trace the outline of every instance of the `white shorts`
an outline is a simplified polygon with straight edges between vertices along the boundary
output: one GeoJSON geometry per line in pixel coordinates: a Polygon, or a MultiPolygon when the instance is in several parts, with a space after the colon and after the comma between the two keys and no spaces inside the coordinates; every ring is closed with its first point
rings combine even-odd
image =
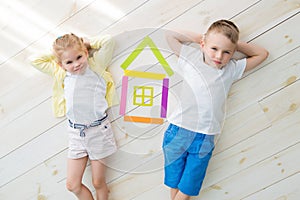
{"type": "Polygon", "coordinates": [[[107,119],[101,123],[101,125],[89,128],[84,130],[86,136],[81,138],[79,129],[75,129],[69,126],[68,125],[69,143],[69,147],[68,158],[73,159],[78,159],[83,157],[88,156],[90,160],[97,160],[102,159],[112,154],[117,151],[117,147],[114,136],[111,126],[110,121],[107,119]]]}

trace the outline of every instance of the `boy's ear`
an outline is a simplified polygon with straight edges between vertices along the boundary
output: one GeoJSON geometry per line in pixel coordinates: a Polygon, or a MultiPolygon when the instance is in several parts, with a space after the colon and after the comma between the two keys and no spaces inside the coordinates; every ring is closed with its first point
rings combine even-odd
{"type": "Polygon", "coordinates": [[[201,48],[203,48],[203,47],[205,43],[205,41],[206,33],[204,33],[200,39],[199,43],[201,48]]]}
{"type": "Polygon", "coordinates": [[[204,39],[201,39],[200,42],[200,47],[203,48],[205,43],[204,39]]]}

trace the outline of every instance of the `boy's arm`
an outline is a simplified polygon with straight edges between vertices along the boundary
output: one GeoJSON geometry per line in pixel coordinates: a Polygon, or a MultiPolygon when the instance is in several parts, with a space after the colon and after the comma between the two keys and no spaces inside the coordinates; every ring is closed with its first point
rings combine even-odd
{"type": "Polygon", "coordinates": [[[238,43],[237,50],[238,51],[246,55],[247,57],[247,62],[246,66],[245,71],[248,71],[254,68],[264,61],[268,56],[268,51],[264,48],[257,45],[251,44],[244,42],[239,41],[238,43]]]}
{"type": "Polygon", "coordinates": [[[178,56],[179,56],[181,48],[183,43],[188,42],[200,43],[202,39],[202,34],[197,33],[188,31],[177,31],[167,30],[165,34],[166,35],[166,39],[171,50],[178,56]]]}

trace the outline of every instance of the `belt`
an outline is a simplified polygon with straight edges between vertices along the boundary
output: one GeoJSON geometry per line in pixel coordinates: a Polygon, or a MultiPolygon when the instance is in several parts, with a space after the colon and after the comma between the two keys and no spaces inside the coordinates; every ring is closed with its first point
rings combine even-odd
{"type": "Polygon", "coordinates": [[[70,127],[76,129],[80,129],[80,135],[81,137],[85,137],[85,133],[84,131],[89,128],[91,127],[95,127],[101,125],[102,122],[108,117],[106,113],[105,116],[102,118],[93,122],[92,123],[87,125],[83,124],[78,124],[74,123],[69,120],[68,119],[70,127]]]}

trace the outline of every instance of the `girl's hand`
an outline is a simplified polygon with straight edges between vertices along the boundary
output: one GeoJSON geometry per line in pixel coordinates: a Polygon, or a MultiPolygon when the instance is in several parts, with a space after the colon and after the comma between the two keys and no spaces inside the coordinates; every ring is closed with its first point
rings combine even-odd
{"type": "Polygon", "coordinates": [[[91,48],[90,43],[88,38],[82,38],[83,42],[86,47],[88,51],[92,49],[91,48]]]}

